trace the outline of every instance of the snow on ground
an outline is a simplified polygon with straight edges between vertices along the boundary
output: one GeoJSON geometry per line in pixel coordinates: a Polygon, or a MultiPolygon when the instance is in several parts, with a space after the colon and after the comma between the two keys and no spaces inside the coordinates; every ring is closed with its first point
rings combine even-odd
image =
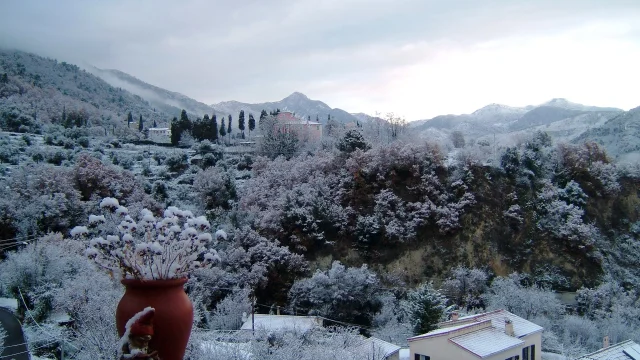
{"type": "Polygon", "coordinates": [[[406,348],[408,349],[400,349],[399,352],[399,359],[402,360],[409,360],[410,356],[410,349],[406,348]]]}
{"type": "Polygon", "coordinates": [[[223,358],[246,359],[251,359],[252,355],[251,350],[251,343],[234,343],[214,341],[205,341],[201,343],[201,349],[208,355],[210,355],[215,358],[223,358]]]}
{"type": "Polygon", "coordinates": [[[16,299],[8,298],[0,298],[0,308],[3,308],[11,310],[12,312],[16,312],[18,307],[18,304],[16,299]]]}
{"type": "Polygon", "coordinates": [[[542,360],[569,360],[569,358],[559,354],[544,352],[541,353],[542,360]]]}

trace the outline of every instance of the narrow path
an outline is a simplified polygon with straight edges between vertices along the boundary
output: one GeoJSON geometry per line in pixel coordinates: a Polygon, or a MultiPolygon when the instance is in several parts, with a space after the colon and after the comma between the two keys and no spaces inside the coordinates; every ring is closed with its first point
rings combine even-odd
{"type": "Polygon", "coordinates": [[[0,308],[0,325],[4,328],[7,333],[4,343],[5,348],[0,357],[1,360],[30,360],[28,350],[22,329],[21,324],[15,316],[10,311],[0,308]]]}

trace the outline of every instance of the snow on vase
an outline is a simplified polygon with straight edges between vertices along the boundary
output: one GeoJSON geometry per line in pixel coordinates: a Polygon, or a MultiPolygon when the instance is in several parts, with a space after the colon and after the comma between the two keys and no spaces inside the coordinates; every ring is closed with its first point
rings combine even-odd
{"type": "Polygon", "coordinates": [[[214,247],[218,238],[226,239],[226,233],[221,230],[216,231],[214,240],[210,232],[211,226],[204,216],[196,217],[188,210],[182,210],[171,206],[165,210],[162,217],[157,217],[148,209],[141,209],[136,222],[126,207],[120,205],[118,199],[104,198],[100,203],[101,215],[90,215],[88,226],[75,226],[70,233],[72,237],[86,240],[88,244],[84,254],[95,261],[97,265],[110,273],[119,275],[126,290],[116,309],[116,324],[122,343],[122,359],[137,358],[152,359],[156,356],[163,360],[178,360],[183,358],[190,335],[193,318],[193,307],[184,290],[188,275],[194,270],[213,267],[220,259],[214,247]],[[143,320],[149,323],[132,328],[140,333],[131,333],[127,323],[143,320]],[[123,353],[133,348],[133,353],[123,353]],[[157,351],[156,355],[148,355],[157,351]]]}
{"type": "Polygon", "coordinates": [[[148,345],[149,352],[157,351],[159,359],[166,360],[179,360],[183,359],[191,331],[193,320],[193,307],[183,288],[188,279],[149,280],[125,279],[121,281],[126,288],[125,293],[119,303],[116,312],[116,324],[120,338],[124,336],[127,330],[126,325],[129,320],[147,308],[153,308],[153,333],[148,345]]]}

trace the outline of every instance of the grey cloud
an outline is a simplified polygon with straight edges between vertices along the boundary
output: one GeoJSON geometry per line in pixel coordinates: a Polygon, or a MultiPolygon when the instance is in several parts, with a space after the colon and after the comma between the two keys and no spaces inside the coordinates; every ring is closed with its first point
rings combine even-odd
{"type": "Polygon", "coordinates": [[[181,1],[155,0],[133,1],[60,1],[11,0],[3,2],[3,13],[0,18],[0,45],[19,48],[69,61],[122,70],[153,84],[183,93],[204,102],[227,100],[258,101],[275,100],[295,90],[304,90],[316,82],[370,79],[386,70],[420,61],[431,56],[429,44],[449,43],[465,46],[509,35],[555,32],[589,20],[639,13],[637,1],[542,0],[538,1],[461,0],[455,1],[413,0],[273,0],[217,1],[195,0],[181,1]],[[406,49],[410,44],[420,44],[414,50],[406,49]],[[303,89],[289,88],[295,83],[303,89]]]}

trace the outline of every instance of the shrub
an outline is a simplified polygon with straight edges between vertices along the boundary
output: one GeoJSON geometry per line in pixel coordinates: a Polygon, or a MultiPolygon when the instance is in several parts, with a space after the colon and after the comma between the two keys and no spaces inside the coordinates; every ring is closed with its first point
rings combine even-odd
{"type": "Polygon", "coordinates": [[[185,170],[188,166],[187,159],[187,155],[184,153],[172,153],[166,158],[165,163],[169,171],[173,172],[177,172],[179,173],[185,170]]]}

